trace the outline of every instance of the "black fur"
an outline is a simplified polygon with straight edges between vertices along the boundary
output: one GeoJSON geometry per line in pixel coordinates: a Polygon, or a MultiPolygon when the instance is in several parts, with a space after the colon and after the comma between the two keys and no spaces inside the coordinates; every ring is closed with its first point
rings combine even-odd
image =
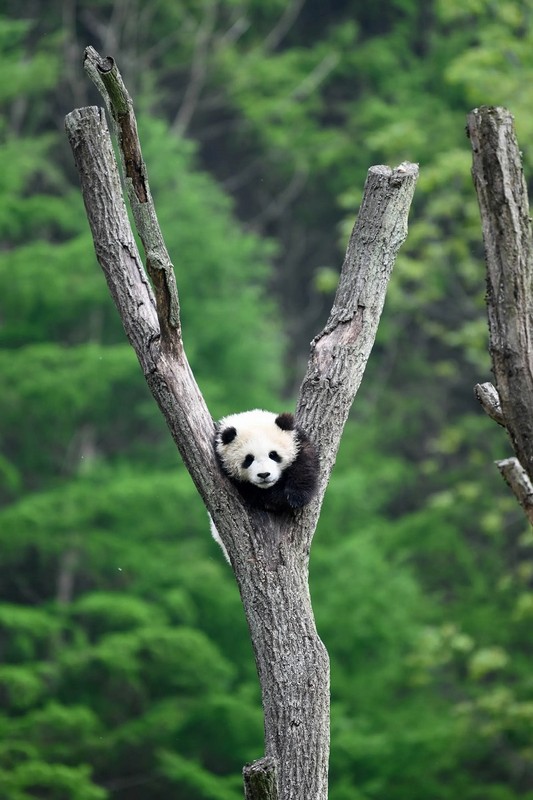
{"type": "Polygon", "coordinates": [[[237,432],[234,427],[228,427],[223,430],[221,434],[221,440],[224,445],[228,444],[233,441],[236,436],[237,432]]]}
{"type": "MultiPolygon", "coordinates": [[[[319,465],[318,455],[316,449],[303,430],[294,426],[294,419],[292,414],[287,413],[278,416],[275,423],[284,430],[294,430],[299,447],[296,459],[282,474],[279,480],[270,488],[262,489],[249,482],[238,480],[228,475],[233,484],[237,487],[244,499],[253,506],[268,511],[280,511],[302,508],[310,502],[316,493],[319,465]]],[[[221,433],[221,440],[226,444],[232,441],[236,436],[235,428],[228,428],[221,433]],[[229,432],[233,433],[227,439],[229,432]]],[[[222,469],[223,465],[219,459],[222,469]]]]}
{"type": "Polygon", "coordinates": [[[293,413],[285,412],[279,415],[278,415],[275,421],[276,425],[281,429],[286,431],[293,430],[295,427],[293,413]]]}

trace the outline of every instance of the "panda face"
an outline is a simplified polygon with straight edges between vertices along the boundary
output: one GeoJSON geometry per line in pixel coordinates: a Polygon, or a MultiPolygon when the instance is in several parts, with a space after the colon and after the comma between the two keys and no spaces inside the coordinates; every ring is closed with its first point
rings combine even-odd
{"type": "Polygon", "coordinates": [[[220,421],[216,442],[216,449],[224,469],[229,476],[237,480],[250,483],[265,490],[276,484],[285,469],[293,463],[297,455],[298,447],[294,429],[287,429],[285,419],[280,423],[280,417],[273,413],[259,410],[255,410],[229,416],[220,421]]]}

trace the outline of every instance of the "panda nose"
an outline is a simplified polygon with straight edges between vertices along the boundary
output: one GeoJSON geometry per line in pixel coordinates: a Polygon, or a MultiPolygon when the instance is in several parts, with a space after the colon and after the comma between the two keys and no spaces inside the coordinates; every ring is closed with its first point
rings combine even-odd
{"type": "Polygon", "coordinates": [[[258,473],[258,477],[262,479],[265,479],[269,477],[270,473],[271,472],[265,472],[261,473],[258,473]]]}

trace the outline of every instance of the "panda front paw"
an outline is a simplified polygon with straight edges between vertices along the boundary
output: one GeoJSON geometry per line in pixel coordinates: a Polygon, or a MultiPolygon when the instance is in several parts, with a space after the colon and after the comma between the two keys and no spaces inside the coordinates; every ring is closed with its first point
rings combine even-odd
{"type": "Polygon", "coordinates": [[[308,492],[303,491],[295,489],[286,488],[285,493],[286,500],[290,508],[294,510],[299,509],[303,507],[308,504],[311,498],[308,492]]]}

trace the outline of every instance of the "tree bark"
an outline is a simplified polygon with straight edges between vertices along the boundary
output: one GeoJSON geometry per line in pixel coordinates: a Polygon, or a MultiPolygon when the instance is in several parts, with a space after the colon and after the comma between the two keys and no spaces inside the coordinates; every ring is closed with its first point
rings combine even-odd
{"type": "Polygon", "coordinates": [[[501,474],[513,492],[524,511],[529,522],[533,525],[533,486],[527,474],[516,457],[502,460],[495,462],[501,474]]]}
{"type": "Polygon", "coordinates": [[[244,768],[246,798],[261,800],[326,800],[329,747],[329,659],[315,627],[308,586],[308,562],[310,545],[344,425],[371,350],[396,252],[407,233],[406,221],[418,173],[416,165],[405,164],[395,170],[376,166],[369,171],[362,207],[349,244],[334,305],[326,327],[312,343],[309,367],[302,385],[296,417],[318,447],[321,461],[320,492],[311,505],[295,514],[272,514],[247,507],[217,466],[213,445],[214,425],[185,357],[179,324],[179,306],[166,251],[162,249],[130,101],[114,62],[88,49],[89,72],[103,93],[114,120],[123,156],[128,191],[135,204],[148,206],[135,211],[134,217],[147,253],[147,267],[157,288],[153,297],[128,222],[110,138],[102,111],[95,108],[77,109],[67,116],[66,126],[82,185],[82,191],[98,257],[125,328],[153,394],[166,419],[174,439],[224,543],[234,569],[250,631],[262,691],[265,725],[265,758],[244,768]],[[148,220],[151,239],[142,228],[148,220]]]}
{"type": "Polygon", "coordinates": [[[266,757],[247,765],[243,769],[245,800],[277,800],[278,796],[275,763],[270,759],[266,757]]]}
{"type": "MultiPolygon", "coordinates": [[[[512,115],[504,108],[480,107],[468,115],[468,130],[473,152],[472,173],[480,207],[487,271],[487,303],[491,353],[496,389],[491,388],[492,399],[488,398],[482,387],[476,387],[476,393],[487,413],[506,428],[517,458],[531,482],[533,477],[533,247],[527,190],[522,168],[522,161],[515,133],[512,115]]],[[[523,491],[514,492],[523,504],[523,491]]]]}

